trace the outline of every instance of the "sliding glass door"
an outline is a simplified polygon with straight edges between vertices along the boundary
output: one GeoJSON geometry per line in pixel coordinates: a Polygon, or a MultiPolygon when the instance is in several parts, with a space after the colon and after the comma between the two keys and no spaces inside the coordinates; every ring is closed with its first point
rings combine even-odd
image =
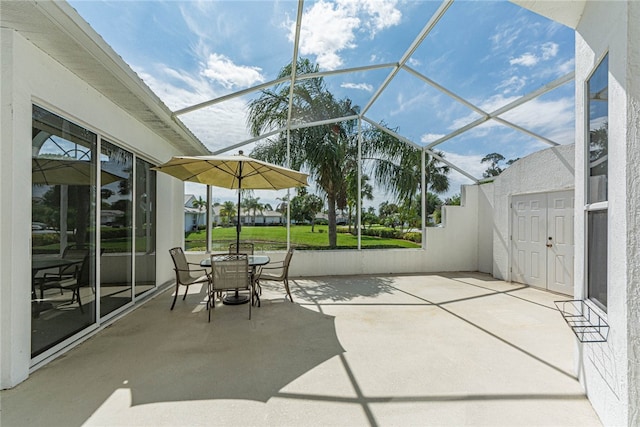
{"type": "Polygon", "coordinates": [[[32,357],[46,357],[48,351],[91,326],[133,303],[135,298],[156,289],[156,172],[150,169],[153,165],[83,127],[37,106],[33,106],[32,145],[32,258],[31,295],[32,317],[32,357]]]}
{"type": "Polygon", "coordinates": [[[95,273],[95,253],[96,233],[95,226],[96,205],[96,134],[34,105],[32,132],[32,265],[31,287],[32,323],[32,357],[36,356],[96,322],[95,273]]]}

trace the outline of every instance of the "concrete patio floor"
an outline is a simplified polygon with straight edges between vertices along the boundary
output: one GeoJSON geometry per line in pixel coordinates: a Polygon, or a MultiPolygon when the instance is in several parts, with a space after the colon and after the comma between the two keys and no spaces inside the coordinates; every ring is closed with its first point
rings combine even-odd
{"type": "Polygon", "coordinates": [[[17,388],[1,392],[1,426],[254,426],[597,426],[602,425],[574,376],[574,337],[552,302],[567,298],[517,284],[498,281],[480,273],[446,273],[420,275],[333,277],[292,280],[295,305],[283,300],[284,290],[276,284],[263,284],[262,306],[254,308],[249,321],[249,306],[217,306],[208,324],[203,289],[193,287],[185,302],[179,299],[174,310],[169,312],[172,290],[166,291],[71,351],[36,372],[17,388]]]}

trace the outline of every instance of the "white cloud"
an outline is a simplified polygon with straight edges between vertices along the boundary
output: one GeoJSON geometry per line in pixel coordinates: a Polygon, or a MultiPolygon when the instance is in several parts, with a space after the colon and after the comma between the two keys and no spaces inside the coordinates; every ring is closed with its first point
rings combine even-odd
{"type": "Polygon", "coordinates": [[[373,87],[371,84],[365,83],[343,83],[342,82],[341,87],[349,89],[353,89],[362,90],[366,91],[371,92],[373,91],[373,87]]]}
{"type": "MultiPolygon", "coordinates": [[[[223,105],[219,104],[179,116],[180,120],[197,136],[203,144],[213,151],[248,139],[249,135],[246,126],[246,104],[241,98],[226,101],[223,105]]],[[[158,95],[168,107],[173,111],[219,97],[224,94],[215,90],[209,81],[202,76],[192,75],[190,73],[161,66],[156,69],[153,74],[136,70],[152,91],[158,95]]]]}
{"type": "Polygon", "coordinates": [[[368,18],[362,22],[370,32],[372,39],[378,31],[394,26],[399,24],[402,16],[401,12],[396,8],[397,0],[382,1],[378,0],[339,0],[338,4],[352,13],[357,15],[361,10],[368,18]]]}
{"type": "Polygon", "coordinates": [[[427,144],[437,140],[446,135],[442,134],[427,133],[425,133],[427,134],[423,134],[420,138],[420,142],[423,143],[427,144]]]}
{"type": "Polygon", "coordinates": [[[517,93],[526,85],[527,77],[513,76],[509,78],[502,81],[496,88],[498,90],[502,90],[503,94],[517,93]]]}
{"type": "Polygon", "coordinates": [[[576,59],[572,58],[568,60],[559,65],[557,69],[557,72],[559,75],[563,75],[575,70],[575,60],[576,59]]]}
{"type": "MultiPolygon", "coordinates": [[[[573,98],[566,97],[555,100],[534,99],[500,116],[500,117],[517,125],[546,137],[557,143],[564,144],[574,142],[574,107],[573,98]]],[[[490,113],[520,97],[516,96],[506,97],[500,94],[492,97],[478,106],[485,111],[490,113]]],[[[490,135],[492,129],[504,126],[494,120],[490,120],[464,133],[465,136],[482,137],[490,135]]],[[[478,118],[478,116],[473,113],[455,120],[449,128],[452,132],[456,130],[478,118]]]]}
{"type": "Polygon", "coordinates": [[[516,58],[513,58],[509,60],[510,65],[517,65],[529,67],[532,67],[536,65],[541,61],[547,61],[552,59],[556,57],[559,51],[559,45],[553,42],[546,42],[539,47],[540,55],[532,52],[527,52],[516,58]]]}
{"type": "Polygon", "coordinates": [[[442,151],[445,155],[445,159],[464,171],[477,178],[482,178],[482,174],[486,169],[486,164],[482,164],[481,161],[484,156],[482,155],[477,155],[461,154],[448,151],[442,151]]]}
{"type": "Polygon", "coordinates": [[[260,67],[243,66],[234,64],[228,57],[220,54],[212,53],[207,58],[206,68],[200,73],[206,77],[213,80],[226,88],[241,87],[248,87],[265,80],[261,73],[260,67]]]}
{"type": "Polygon", "coordinates": [[[544,43],[541,47],[542,57],[543,60],[548,60],[554,58],[558,53],[559,49],[559,45],[553,42],[546,42],[548,43],[544,43]]]}
{"type": "Polygon", "coordinates": [[[492,45],[492,50],[505,50],[511,47],[518,38],[522,29],[521,25],[507,24],[501,24],[497,26],[496,31],[490,38],[492,45]]]}
{"type": "Polygon", "coordinates": [[[520,65],[524,66],[531,67],[535,65],[539,62],[539,58],[535,55],[531,53],[526,53],[517,58],[514,58],[509,61],[510,65],[520,65]]]}
{"type": "Polygon", "coordinates": [[[412,57],[408,60],[409,65],[413,67],[417,67],[421,65],[421,61],[417,60],[412,57]]]}
{"type": "MultiPolygon", "coordinates": [[[[356,38],[356,31],[367,31],[371,38],[375,37],[377,32],[391,26],[398,25],[402,14],[396,7],[396,0],[341,0],[335,3],[331,3],[320,0],[304,12],[300,36],[300,55],[315,55],[318,63],[322,68],[331,70],[340,67],[343,62],[339,52],[348,49],[353,49],[357,47],[356,38]]],[[[289,40],[293,41],[295,34],[295,22],[289,22],[289,40]]]]}

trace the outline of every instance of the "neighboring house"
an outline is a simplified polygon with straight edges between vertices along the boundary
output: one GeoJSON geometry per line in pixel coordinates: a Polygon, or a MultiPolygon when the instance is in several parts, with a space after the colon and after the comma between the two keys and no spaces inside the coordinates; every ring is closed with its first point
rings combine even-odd
{"type": "Polygon", "coordinates": [[[112,226],[125,226],[123,220],[125,216],[125,212],[118,210],[101,210],[101,225],[112,226]]]}
{"type": "MultiPolygon", "coordinates": [[[[262,210],[264,211],[257,210],[255,214],[255,225],[283,225],[287,222],[282,214],[278,212],[270,210],[262,210]]],[[[220,211],[224,208],[220,205],[212,207],[212,222],[214,226],[222,226],[227,224],[228,220],[227,216],[221,216],[220,211]]],[[[253,210],[249,211],[241,209],[240,215],[241,225],[254,225],[254,214],[253,210]]],[[[229,224],[235,224],[237,221],[237,211],[230,220],[229,224]]]]}
{"type": "MultiPolygon", "coordinates": [[[[348,223],[348,217],[337,212],[336,217],[336,225],[347,225],[348,223]]],[[[317,213],[315,217],[316,221],[319,220],[328,221],[328,215],[325,213],[317,213]]]]}
{"type": "Polygon", "coordinates": [[[184,230],[185,232],[197,230],[201,226],[206,226],[206,207],[195,207],[194,204],[197,200],[195,196],[187,193],[184,197],[184,230]]]}

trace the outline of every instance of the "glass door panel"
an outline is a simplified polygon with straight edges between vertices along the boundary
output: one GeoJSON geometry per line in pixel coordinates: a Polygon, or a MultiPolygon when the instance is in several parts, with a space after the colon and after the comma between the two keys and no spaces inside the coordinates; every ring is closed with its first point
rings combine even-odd
{"type": "Polygon", "coordinates": [[[95,309],[95,252],[96,234],[95,229],[96,167],[95,156],[97,135],[39,107],[34,105],[32,115],[32,275],[31,283],[32,309],[31,357],[34,357],[96,322],[95,309]]]}
{"type": "Polygon", "coordinates": [[[135,210],[136,214],[135,229],[135,245],[136,249],[135,268],[136,272],[135,279],[135,295],[138,296],[156,287],[156,214],[155,210],[156,202],[156,172],[151,170],[152,165],[144,160],[136,159],[135,210]]]}
{"type": "Polygon", "coordinates": [[[101,241],[100,272],[100,316],[103,317],[132,301],[132,255],[133,249],[132,226],[133,158],[133,154],[103,140],[101,148],[101,200],[100,237],[101,241]]]}

